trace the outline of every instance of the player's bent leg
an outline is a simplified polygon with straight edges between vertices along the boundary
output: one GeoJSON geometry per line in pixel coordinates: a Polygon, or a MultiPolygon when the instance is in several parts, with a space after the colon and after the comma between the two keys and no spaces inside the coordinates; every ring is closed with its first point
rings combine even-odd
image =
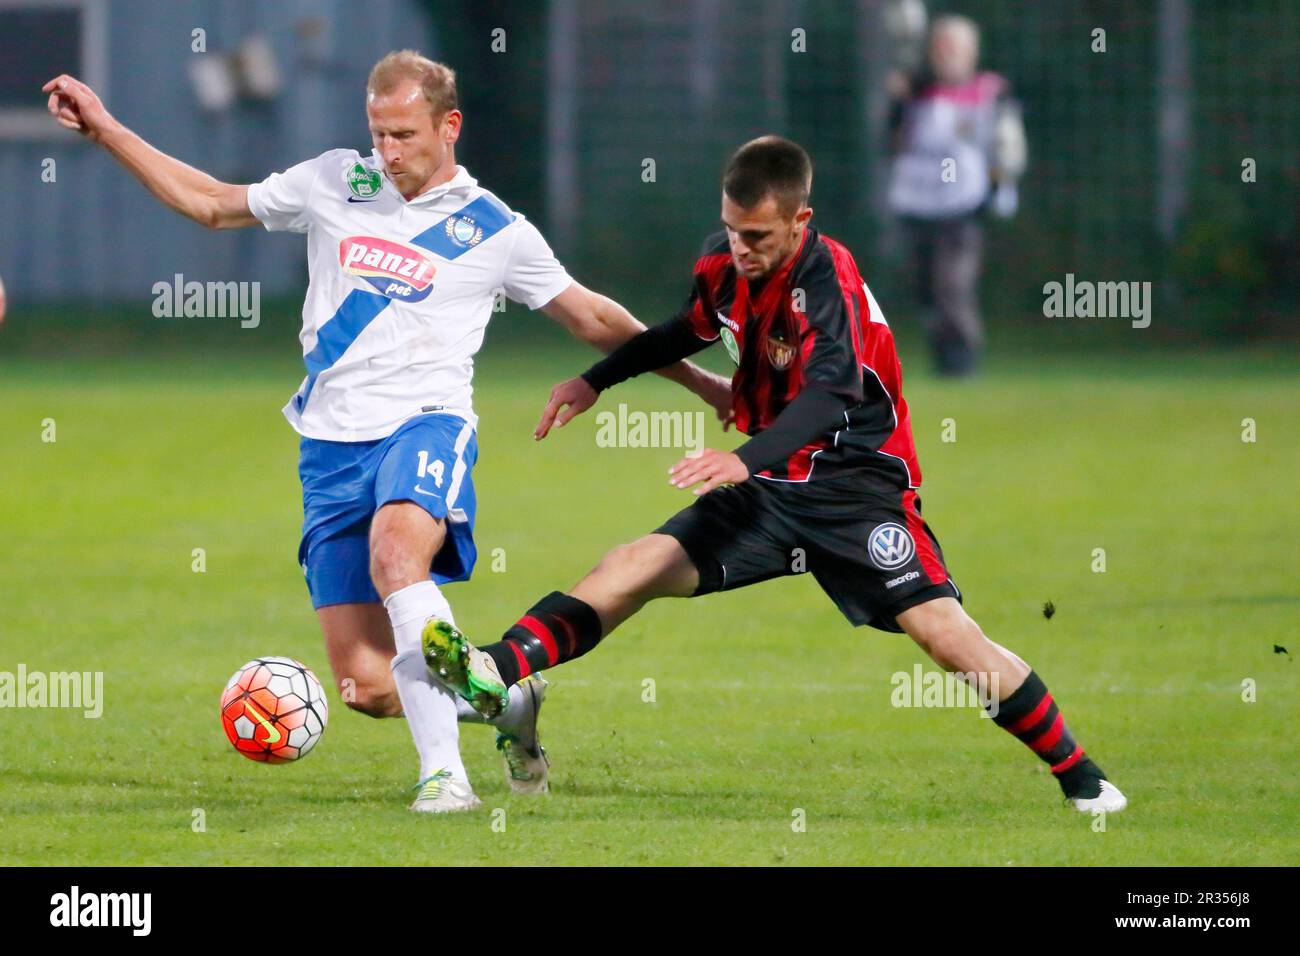
{"type": "Polygon", "coordinates": [[[567,594],[555,591],[538,601],[497,643],[476,649],[459,630],[440,626],[426,630],[424,648],[431,669],[480,712],[491,717],[500,712],[506,689],[533,673],[582,656],[629,616],[654,597],[693,595],[698,584],[698,572],[679,542],[668,535],[652,534],[612,550],[567,594]]]}
{"type": "Polygon", "coordinates": [[[1020,686],[1030,670],[1022,660],[988,639],[956,599],[949,597],[940,597],[909,608],[896,616],[897,622],[932,659],[947,671],[960,674],[984,674],[987,686],[997,689],[1001,696],[1006,696],[1020,686]]]}
{"type": "Polygon", "coordinates": [[[573,587],[571,596],[588,604],[598,614],[604,634],[608,634],[652,599],[663,597],[690,597],[698,587],[699,573],[681,544],[672,536],[656,533],[646,535],[631,543],[617,546],[605,555],[593,570],[573,587]]]}
{"type": "Polygon", "coordinates": [[[345,704],[350,708],[376,718],[401,716],[402,709],[390,668],[395,653],[392,632],[387,612],[380,603],[350,603],[323,606],[317,610],[336,687],[345,704]]]}
{"type": "Polygon", "coordinates": [[[370,566],[373,583],[384,602],[392,629],[395,654],[390,663],[392,676],[420,758],[420,775],[412,810],[435,813],[471,809],[481,803],[473,793],[460,756],[455,697],[432,680],[420,649],[421,634],[430,620],[452,620],[449,604],[429,575],[433,558],[445,540],[445,523],[411,501],[395,501],[382,505],[372,518],[370,540],[370,566]]]}
{"type": "Polygon", "coordinates": [[[945,597],[928,601],[896,614],[896,622],[939,666],[988,691],[990,699],[983,702],[994,722],[1018,738],[1049,765],[1069,803],[1079,810],[1117,812],[1127,806],[1127,799],[1074,740],[1055,701],[1038,675],[1022,659],[988,639],[955,599],[945,597]]]}

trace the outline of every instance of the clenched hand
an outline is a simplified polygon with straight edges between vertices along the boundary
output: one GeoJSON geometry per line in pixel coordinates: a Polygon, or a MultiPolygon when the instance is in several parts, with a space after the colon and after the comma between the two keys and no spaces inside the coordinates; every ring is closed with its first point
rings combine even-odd
{"type": "Polygon", "coordinates": [[[67,128],[78,132],[96,141],[116,122],[90,87],[68,74],[63,74],[47,82],[42,88],[43,92],[49,93],[48,109],[60,124],[67,128]]]}

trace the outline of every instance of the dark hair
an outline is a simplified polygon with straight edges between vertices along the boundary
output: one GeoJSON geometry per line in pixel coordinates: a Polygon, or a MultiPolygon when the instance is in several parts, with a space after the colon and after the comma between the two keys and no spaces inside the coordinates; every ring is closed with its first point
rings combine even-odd
{"type": "Polygon", "coordinates": [[[752,208],[769,195],[773,195],[784,214],[792,215],[808,201],[812,180],[812,162],[804,149],[790,140],[769,134],[750,141],[741,146],[730,159],[724,172],[723,190],[730,199],[746,209],[752,208]]]}

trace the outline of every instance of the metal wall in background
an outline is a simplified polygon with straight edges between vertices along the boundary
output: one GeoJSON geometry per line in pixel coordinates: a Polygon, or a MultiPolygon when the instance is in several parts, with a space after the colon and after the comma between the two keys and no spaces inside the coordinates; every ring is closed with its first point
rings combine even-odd
{"type": "MultiPolygon", "coordinates": [[[[229,182],[251,182],[338,145],[370,149],[364,111],[364,80],[371,63],[389,49],[410,45],[433,48],[437,34],[424,4],[399,0],[359,4],[338,0],[290,0],[286,2],[119,0],[104,4],[107,106],[118,118],[156,146],[229,182]],[[207,55],[221,55],[249,36],[263,35],[270,41],[283,81],[283,92],[270,102],[240,102],[227,112],[205,112],[199,105],[189,75],[194,29],[204,29],[207,55]]],[[[306,283],[302,240],[248,228],[232,234],[208,231],[166,210],[102,152],[51,122],[52,136],[34,139],[0,139],[0,230],[0,267],[11,302],[149,300],[153,284],[178,272],[198,281],[258,278],[265,294],[296,291],[306,283]],[[41,181],[44,159],[55,159],[55,183],[41,181]]],[[[45,105],[38,87],[32,102],[45,105]]]]}

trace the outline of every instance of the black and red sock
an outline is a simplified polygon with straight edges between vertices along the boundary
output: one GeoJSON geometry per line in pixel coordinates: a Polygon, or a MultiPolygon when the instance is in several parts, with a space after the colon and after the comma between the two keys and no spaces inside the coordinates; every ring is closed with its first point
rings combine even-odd
{"type": "Polygon", "coordinates": [[[994,722],[1015,736],[1047,763],[1068,797],[1094,797],[1100,792],[1099,781],[1106,778],[1101,770],[1085,753],[1072,736],[1056,703],[1045,684],[1032,670],[1021,686],[1005,700],[999,703],[994,722]]]}
{"type": "Polygon", "coordinates": [[[499,641],[480,648],[492,657],[506,685],[511,686],[530,674],[579,657],[594,648],[604,634],[598,613],[585,602],[557,591],[548,595],[535,604],[499,641]]]}

